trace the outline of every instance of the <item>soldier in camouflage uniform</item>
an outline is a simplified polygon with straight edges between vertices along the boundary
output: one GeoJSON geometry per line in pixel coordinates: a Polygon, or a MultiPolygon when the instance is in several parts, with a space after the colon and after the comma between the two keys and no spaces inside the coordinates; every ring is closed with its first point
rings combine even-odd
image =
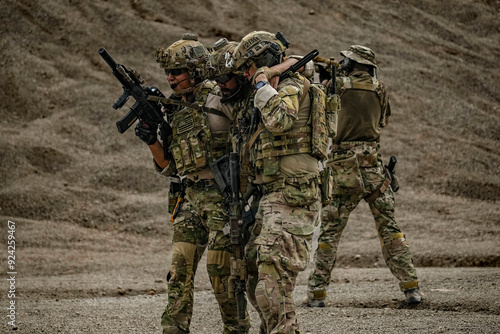
{"type": "Polygon", "coordinates": [[[251,183],[259,186],[263,192],[252,234],[246,248],[249,275],[248,294],[264,322],[261,328],[261,333],[300,333],[295,313],[295,307],[292,295],[298,273],[306,268],[309,260],[313,232],[318,223],[320,209],[318,179],[319,175],[318,158],[312,155],[310,114],[311,114],[310,100],[307,88],[309,84],[308,80],[296,73],[279,83],[276,90],[269,83],[269,79],[276,74],[268,68],[282,62],[285,49],[284,43],[273,34],[261,31],[255,31],[244,37],[233,53],[233,65],[236,71],[240,71],[255,85],[256,91],[254,99],[255,107],[260,109],[261,122],[245,148],[250,153],[242,160],[245,167],[245,159],[249,161],[251,183]]]}
{"type": "Polygon", "coordinates": [[[379,154],[380,129],[387,124],[390,114],[390,107],[385,85],[375,77],[377,67],[373,50],[354,44],[349,50],[340,52],[344,57],[340,74],[345,75],[336,79],[337,90],[341,97],[341,110],[338,115],[338,126],[333,145],[333,150],[326,164],[333,170],[334,198],[322,211],[321,216],[322,222],[318,245],[314,258],[314,268],[308,280],[308,305],[312,307],[325,307],[326,290],[330,282],[331,272],[335,264],[339,240],[348,220],[349,215],[363,198],[367,201],[372,212],[380,239],[384,258],[393,275],[400,281],[400,288],[405,293],[407,304],[421,303],[418,285],[417,275],[406,238],[396,223],[394,216],[395,207],[394,194],[379,154]]]}
{"type": "Polygon", "coordinates": [[[207,65],[207,76],[217,82],[222,94],[221,102],[231,109],[232,117],[231,134],[232,148],[233,152],[242,152],[244,144],[249,138],[251,112],[253,107],[254,88],[248,80],[240,73],[233,71],[233,67],[227,66],[231,56],[238,43],[233,41],[230,42],[224,38],[215,43],[207,65]]]}
{"type": "Polygon", "coordinates": [[[214,81],[205,80],[205,68],[209,55],[205,48],[194,34],[185,34],[183,39],[174,43],[165,50],[161,49],[157,51],[157,60],[167,75],[167,79],[175,95],[182,97],[181,103],[184,107],[174,111],[169,118],[173,134],[169,140],[170,157],[164,158],[162,145],[156,138],[156,134],[148,124],[139,123],[136,129],[137,135],[148,144],[153,154],[157,170],[165,176],[176,174],[184,178],[186,195],[175,210],[179,212],[173,221],[174,231],[172,245],[172,260],[168,285],[168,304],[162,316],[163,333],[188,333],[193,310],[194,278],[198,264],[208,244],[207,268],[214,293],[218,302],[224,326],[223,333],[247,333],[250,326],[248,314],[244,320],[244,329],[240,331],[236,311],[236,299],[230,298],[227,290],[230,273],[229,260],[232,254],[228,239],[221,230],[228,221],[228,215],[224,208],[224,199],[215,183],[209,164],[226,154],[229,138],[230,114],[221,102],[222,95],[214,81]],[[208,112],[215,109],[219,112],[208,112]]]}
{"type": "MultiPolygon", "coordinates": [[[[216,81],[223,95],[222,102],[233,108],[233,122],[231,128],[231,132],[233,151],[240,153],[240,161],[246,161],[241,171],[241,189],[247,196],[251,195],[250,199],[252,212],[258,208],[261,195],[259,188],[254,185],[247,187],[248,181],[248,153],[246,145],[256,130],[259,122],[259,111],[254,105],[254,101],[255,89],[250,80],[244,77],[242,72],[234,70],[230,63],[231,57],[238,43],[234,42],[230,42],[226,39],[222,39],[215,43],[209,59],[208,70],[209,77],[216,81]]],[[[279,75],[302,57],[293,55],[286,58],[284,62],[277,64],[273,66],[265,72],[273,87],[277,87],[279,80],[279,75]]],[[[250,284],[254,290],[257,283],[258,274],[254,261],[250,265],[250,270],[253,274],[250,278],[250,284]]],[[[304,75],[311,77],[314,73],[314,64],[311,60],[303,69],[299,70],[304,75]]],[[[259,311],[261,318],[260,333],[267,333],[267,327],[266,322],[259,311]]],[[[248,297],[255,308],[258,309],[258,305],[253,292],[248,297]]],[[[243,231],[246,237],[247,231],[243,231]]]]}

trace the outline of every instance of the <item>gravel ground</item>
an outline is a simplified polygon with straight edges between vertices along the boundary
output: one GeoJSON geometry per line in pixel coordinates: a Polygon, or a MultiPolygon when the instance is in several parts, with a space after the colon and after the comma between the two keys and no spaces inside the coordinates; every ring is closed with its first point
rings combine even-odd
{"type": "MultiPolygon", "coordinates": [[[[419,268],[425,300],[423,304],[415,307],[408,307],[403,302],[403,296],[387,268],[362,269],[358,268],[340,268],[335,271],[333,281],[328,292],[328,301],[326,308],[312,309],[298,304],[305,297],[307,272],[300,274],[295,292],[295,298],[298,305],[297,312],[303,333],[500,333],[500,293],[499,288],[500,268],[419,268]]],[[[159,318],[167,301],[166,293],[133,295],[135,290],[131,286],[127,295],[116,297],[91,297],[54,299],[42,294],[20,295],[16,302],[16,328],[7,325],[6,315],[2,316],[1,333],[161,333],[159,318]]],[[[221,333],[221,324],[214,297],[209,290],[198,290],[195,295],[195,309],[191,329],[192,333],[209,334],[221,333]]],[[[48,289],[58,286],[63,286],[64,276],[50,281],[46,281],[43,286],[48,289]]],[[[253,326],[250,333],[257,333],[259,319],[256,312],[250,307],[251,318],[253,326]]],[[[2,297],[2,313],[6,312],[6,300],[2,297]]],[[[93,280],[91,274],[81,280],[93,280]]],[[[29,279],[23,283],[26,287],[31,283],[29,279]]]]}

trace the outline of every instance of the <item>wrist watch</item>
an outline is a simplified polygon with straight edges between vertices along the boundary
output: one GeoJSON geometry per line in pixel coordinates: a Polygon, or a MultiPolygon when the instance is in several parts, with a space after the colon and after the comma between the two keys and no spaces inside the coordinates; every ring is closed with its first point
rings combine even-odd
{"type": "Polygon", "coordinates": [[[270,83],[267,81],[260,81],[258,82],[257,83],[255,87],[256,87],[256,90],[258,90],[268,84],[270,83]]]}

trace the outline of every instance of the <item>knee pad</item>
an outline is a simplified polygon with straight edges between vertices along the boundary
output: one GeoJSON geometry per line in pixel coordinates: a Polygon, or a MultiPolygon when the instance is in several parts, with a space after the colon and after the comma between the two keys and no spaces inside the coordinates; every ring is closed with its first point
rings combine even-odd
{"type": "Polygon", "coordinates": [[[270,292],[266,287],[266,282],[261,280],[257,284],[255,292],[255,298],[257,303],[259,307],[262,312],[266,312],[270,310],[273,306],[273,301],[272,294],[273,288],[270,289],[270,292]]]}

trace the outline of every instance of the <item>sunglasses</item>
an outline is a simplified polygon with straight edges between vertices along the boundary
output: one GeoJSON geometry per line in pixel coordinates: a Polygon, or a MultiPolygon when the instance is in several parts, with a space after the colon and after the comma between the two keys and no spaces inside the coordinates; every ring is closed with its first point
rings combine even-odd
{"type": "Polygon", "coordinates": [[[222,75],[216,78],[215,81],[220,84],[224,84],[226,83],[234,77],[234,74],[232,73],[227,73],[229,74],[222,75]]]}
{"type": "Polygon", "coordinates": [[[164,69],[164,71],[167,76],[169,75],[178,76],[182,74],[187,72],[187,69],[182,68],[179,68],[175,69],[164,69]]]}
{"type": "Polygon", "coordinates": [[[247,61],[247,62],[241,65],[238,70],[242,71],[240,72],[245,72],[249,70],[254,64],[252,61],[247,61]]]}

